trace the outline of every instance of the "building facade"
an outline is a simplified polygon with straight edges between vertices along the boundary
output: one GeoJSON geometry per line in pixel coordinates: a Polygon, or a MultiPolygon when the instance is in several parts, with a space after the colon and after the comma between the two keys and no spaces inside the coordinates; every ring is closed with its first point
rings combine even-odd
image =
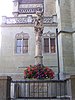
{"type": "Polygon", "coordinates": [[[29,65],[34,65],[35,63],[35,37],[34,24],[36,17],[36,12],[38,11],[42,11],[43,13],[43,23],[44,27],[42,35],[42,49],[43,61],[43,65],[50,66],[57,74],[57,56],[56,37],[55,39],[56,35],[57,21],[56,9],[55,4],[56,6],[56,1],[54,0],[14,0],[13,3],[13,17],[8,17],[4,16],[2,17],[1,32],[2,38],[0,54],[0,74],[7,75],[11,75],[14,79],[14,77],[21,78],[21,75],[23,78],[23,72],[26,66],[27,67],[29,65]]]}
{"type": "Polygon", "coordinates": [[[23,78],[23,72],[26,66],[27,67],[29,65],[34,65],[35,63],[35,37],[34,24],[36,17],[36,12],[38,11],[42,11],[43,13],[43,23],[44,27],[42,35],[42,49],[43,61],[43,65],[48,66],[52,68],[57,75],[58,71],[58,65],[57,50],[56,31],[57,27],[58,29],[58,33],[59,33],[58,37],[59,55],[59,60],[60,74],[64,73],[73,74],[75,73],[75,32],[75,1],[73,0],[14,0],[13,3],[13,17],[9,17],[3,16],[2,18],[1,31],[2,39],[0,53],[0,74],[6,75],[10,75],[14,78],[23,78]]]}

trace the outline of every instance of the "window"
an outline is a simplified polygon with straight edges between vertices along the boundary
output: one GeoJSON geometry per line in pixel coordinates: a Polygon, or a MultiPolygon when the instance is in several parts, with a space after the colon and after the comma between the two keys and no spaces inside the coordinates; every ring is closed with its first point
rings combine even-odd
{"type": "Polygon", "coordinates": [[[56,52],[55,45],[55,38],[44,38],[44,53],[51,53],[49,52],[54,53],[56,52]]]}
{"type": "Polygon", "coordinates": [[[50,38],[50,45],[51,53],[55,53],[56,49],[55,51],[55,38],[50,38]]]}
{"type": "Polygon", "coordinates": [[[28,51],[28,39],[17,39],[17,44],[16,49],[16,53],[27,53],[28,51]]]}
{"type": "Polygon", "coordinates": [[[28,53],[28,34],[24,33],[18,33],[16,36],[16,52],[17,54],[21,54],[28,53]]]}
{"type": "Polygon", "coordinates": [[[45,53],[49,53],[49,38],[44,38],[44,51],[45,53]]]}

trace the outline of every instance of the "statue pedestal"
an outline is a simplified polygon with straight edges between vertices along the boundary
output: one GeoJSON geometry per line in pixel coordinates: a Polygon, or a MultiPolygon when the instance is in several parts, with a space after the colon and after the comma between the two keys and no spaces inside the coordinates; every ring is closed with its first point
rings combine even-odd
{"type": "MultiPolygon", "coordinates": [[[[48,92],[47,87],[47,83],[31,83],[30,86],[30,97],[47,97],[47,90],[48,92]]],[[[37,81],[37,80],[36,79],[36,81],[37,81]]]]}

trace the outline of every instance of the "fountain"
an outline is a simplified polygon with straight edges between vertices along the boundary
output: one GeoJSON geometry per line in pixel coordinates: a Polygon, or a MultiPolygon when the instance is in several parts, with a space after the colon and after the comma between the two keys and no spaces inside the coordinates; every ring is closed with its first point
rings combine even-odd
{"type": "Polygon", "coordinates": [[[29,78],[29,79],[33,78],[38,79],[49,79],[47,78],[51,79],[54,78],[54,72],[48,67],[43,65],[43,61],[42,50],[42,36],[44,27],[43,24],[43,12],[38,11],[36,12],[37,18],[36,17],[34,27],[35,33],[35,65],[31,65],[28,67],[27,68],[24,72],[24,78],[29,78]]]}

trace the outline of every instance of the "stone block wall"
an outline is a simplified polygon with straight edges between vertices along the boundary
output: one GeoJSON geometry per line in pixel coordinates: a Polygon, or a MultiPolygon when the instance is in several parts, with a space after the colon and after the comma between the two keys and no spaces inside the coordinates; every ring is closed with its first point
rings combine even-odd
{"type": "MultiPolygon", "coordinates": [[[[61,22],[57,24],[61,24],[60,28],[61,26],[60,30],[65,31],[72,31],[72,27],[71,18],[71,9],[70,0],[66,1],[68,0],[60,0],[59,8],[60,14],[60,16],[57,16],[61,18],[59,19],[60,21],[61,22]]],[[[58,22],[59,22],[59,21],[58,21],[58,22]]]]}
{"type": "MultiPolygon", "coordinates": [[[[75,72],[75,63],[74,65],[75,58],[75,54],[74,50],[75,52],[75,47],[74,43],[75,39],[73,38],[75,38],[74,34],[75,20],[74,22],[75,16],[74,18],[75,12],[74,14],[75,8],[74,9],[75,1],[73,0],[61,0],[59,1],[61,2],[57,2],[57,7],[56,5],[57,9],[58,23],[58,29],[60,34],[59,37],[59,49],[60,63],[60,67],[61,67],[63,72],[66,73],[64,72],[68,73],[66,72],[73,74],[71,73],[75,73],[74,70],[75,72]]],[[[58,0],[56,0],[58,1],[60,0],[58,0]]]]}
{"type": "MultiPolygon", "coordinates": [[[[35,63],[35,34],[33,25],[17,24],[13,25],[9,25],[5,24],[7,25],[2,26],[1,31],[2,36],[2,40],[0,52],[0,74],[10,75],[11,76],[15,78],[15,76],[19,75],[18,76],[19,78],[21,74],[23,77],[23,74],[25,67],[31,65],[31,64],[34,65],[35,63]],[[17,54],[16,51],[16,39],[15,37],[17,33],[22,33],[20,32],[28,33],[29,37],[28,46],[28,53],[24,54],[17,54]]],[[[58,54],[54,53],[49,53],[47,54],[43,52],[43,51],[42,49],[43,55],[43,64],[47,66],[54,66],[53,68],[55,72],[57,69],[57,57],[56,55],[58,54]]],[[[53,27],[45,26],[44,29],[43,33],[47,33],[49,30],[51,33],[55,33],[56,32],[56,28],[52,26],[53,27]]]]}
{"type": "Polygon", "coordinates": [[[70,92],[71,98],[71,100],[75,100],[75,75],[71,75],[70,78],[70,84],[71,86],[69,90],[70,92]],[[72,90],[70,90],[70,89],[71,89],[72,90]]]}
{"type": "Polygon", "coordinates": [[[10,97],[10,90],[11,78],[7,76],[0,76],[0,100],[11,100],[10,97]]]}
{"type": "Polygon", "coordinates": [[[56,4],[55,0],[44,0],[44,16],[51,16],[56,14],[56,4]]]}
{"type": "Polygon", "coordinates": [[[71,8],[71,15],[72,27],[73,31],[75,31],[75,0],[70,0],[71,8]]]}
{"type": "Polygon", "coordinates": [[[63,72],[66,73],[74,73],[74,68],[75,70],[74,65],[74,58],[73,47],[73,43],[72,39],[73,41],[72,34],[70,33],[60,33],[59,37],[61,38],[61,45],[59,47],[59,51],[60,57],[59,55],[60,61],[60,68],[63,68],[63,72]]]}

